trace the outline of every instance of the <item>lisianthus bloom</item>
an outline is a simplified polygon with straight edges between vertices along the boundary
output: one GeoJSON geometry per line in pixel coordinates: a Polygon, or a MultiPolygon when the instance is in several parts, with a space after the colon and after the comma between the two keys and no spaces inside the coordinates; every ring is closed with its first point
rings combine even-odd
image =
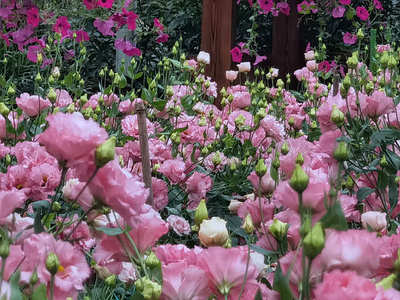
{"type": "Polygon", "coordinates": [[[185,177],[185,164],[182,160],[178,159],[171,159],[163,162],[161,166],[158,170],[161,173],[169,179],[172,184],[177,184],[181,182],[185,177]]]}
{"type": "Polygon", "coordinates": [[[346,9],[342,6],[338,6],[336,7],[332,10],[332,14],[333,18],[342,18],[346,9]]]}
{"type": "Polygon", "coordinates": [[[368,211],[370,212],[363,213],[361,216],[361,220],[363,227],[363,228],[368,230],[370,228],[375,231],[380,231],[386,228],[387,223],[386,218],[386,213],[383,213],[375,211],[368,211]]]}
{"type": "Polygon", "coordinates": [[[49,100],[41,98],[40,96],[36,95],[30,95],[27,93],[22,93],[19,98],[18,96],[16,99],[17,106],[22,109],[25,114],[31,117],[33,117],[37,115],[47,108],[51,106],[51,102],[49,100]]]}
{"type": "Polygon", "coordinates": [[[171,226],[175,233],[179,235],[180,236],[189,234],[191,230],[190,228],[190,224],[183,218],[175,215],[170,215],[167,219],[168,224],[171,226]]]}
{"type": "Polygon", "coordinates": [[[209,220],[204,220],[200,225],[200,229],[198,234],[201,244],[206,247],[217,246],[223,246],[227,241],[229,237],[228,231],[226,227],[226,221],[218,217],[214,217],[209,220]]]}
{"type": "Polygon", "coordinates": [[[188,194],[189,202],[190,200],[188,207],[190,209],[195,209],[198,205],[201,199],[205,197],[207,192],[211,190],[213,183],[211,177],[206,174],[197,172],[194,172],[186,182],[186,190],[188,194]]]}
{"type": "Polygon", "coordinates": [[[230,51],[232,56],[232,61],[237,63],[241,63],[243,54],[242,53],[239,47],[235,47],[230,51]]]}
{"type": "Polygon", "coordinates": [[[68,18],[65,16],[61,16],[57,18],[56,22],[53,26],[53,31],[59,33],[63,36],[65,36],[69,35],[71,26],[69,22],[68,23],[68,18]]]}
{"type": "Polygon", "coordinates": [[[46,150],[60,161],[73,161],[86,156],[94,150],[107,139],[107,134],[104,128],[101,128],[98,123],[92,120],[85,120],[81,113],[66,114],[59,111],[57,114],[48,115],[47,120],[50,126],[39,136],[39,142],[46,147],[46,150]]]}
{"type": "Polygon", "coordinates": [[[343,36],[343,42],[348,45],[352,45],[356,43],[357,41],[357,35],[353,34],[349,33],[351,32],[346,32],[343,36]]]}
{"type": "Polygon", "coordinates": [[[384,114],[392,112],[394,109],[394,104],[393,99],[385,95],[385,93],[380,91],[375,91],[369,96],[360,92],[359,96],[360,100],[360,105],[362,113],[372,118],[378,117],[384,114]]]}
{"type": "Polygon", "coordinates": [[[356,9],[356,13],[360,20],[364,21],[368,20],[369,16],[368,10],[364,7],[362,6],[358,6],[356,9]]]}
{"type": "Polygon", "coordinates": [[[98,6],[109,9],[112,8],[112,7],[114,0],[98,0],[97,3],[98,6]]]}
{"type": "Polygon", "coordinates": [[[45,233],[32,235],[24,241],[23,248],[25,258],[21,266],[21,281],[28,283],[32,274],[36,271],[40,282],[48,286],[47,291],[50,291],[50,281],[51,275],[46,266],[46,261],[49,254],[54,253],[58,258],[60,265],[55,275],[54,288],[54,299],[59,300],[63,300],[68,297],[76,297],[79,290],[83,290],[83,284],[90,274],[90,270],[83,253],[73,247],[70,243],[54,239],[52,235],[45,233]]]}

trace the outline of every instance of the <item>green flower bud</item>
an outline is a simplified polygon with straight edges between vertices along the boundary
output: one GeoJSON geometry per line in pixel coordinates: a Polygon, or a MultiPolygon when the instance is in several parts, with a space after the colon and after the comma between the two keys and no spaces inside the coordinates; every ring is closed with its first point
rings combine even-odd
{"type": "Polygon", "coordinates": [[[111,274],[113,275],[108,276],[105,280],[106,285],[111,287],[115,287],[116,283],[117,277],[115,274],[111,274]]]}
{"type": "Polygon", "coordinates": [[[168,86],[166,90],[166,94],[168,98],[169,96],[169,98],[173,96],[174,94],[174,92],[171,86],[168,86]]]}
{"type": "Polygon", "coordinates": [[[242,227],[245,231],[246,233],[251,234],[252,234],[255,228],[254,225],[252,218],[250,214],[247,214],[243,223],[242,227]]]}
{"type": "Polygon", "coordinates": [[[257,176],[261,177],[265,175],[267,171],[267,168],[265,164],[264,159],[259,159],[255,167],[255,169],[257,176]]]}
{"type": "Polygon", "coordinates": [[[151,251],[149,255],[146,257],[145,262],[146,266],[147,266],[152,269],[153,268],[159,267],[161,266],[161,262],[160,261],[153,251],[151,251]]]}
{"type": "Polygon", "coordinates": [[[272,224],[269,227],[269,232],[279,241],[283,240],[286,236],[289,228],[289,224],[287,223],[281,222],[280,220],[276,219],[274,219],[272,224]]]}
{"type": "Polygon", "coordinates": [[[52,209],[57,212],[61,210],[62,207],[60,203],[61,202],[55,201],[52,203],[52,209]]]}
{"type": "Polygon", "coordinates": [[[295,163],[301,166],[304,164],[304,158],[302,154],[302,153],[299,152],[296,158],[296,159],[295,163]]]}
{"type": "Polygon", "coordinates": [[[389,56],[388,65],[389,69],[392,69],[396,67],[398,63],[396,59],[393,55],[391,55],[389,56]]]}
{"type": "Polygon", "coordinates": [[[357,32],[357,38],[361,40],[364,38],[364,34],[362,29],[360,27],[357,32]]]}
{"type": "Polygon", "coordinates": [[[37,55],[37,64],[40,64],[38,65],[42,64],[43,60],[43,56],[42,53],[38,52],[37,55]]]}
{"type": "Polygon", "coordinates": [[[381,57],[380,60],[381,65],[386,68],[388,65],[389,59],[389,55],[387,51],[385,51],[381,57]]]}
{"type": "Polygon", "coordinates": [[[75,107],[74,103],[70,103],[72,104],[68,105],[67,110],[68,113],[73,113],[75,111],[75,107]]]}
{"type": "Polygon", "coordinates": [[[288,125],[292,127],[294,126],[295,122],[294,117],[290,117],[288,121],[288,125]]]}
{"type": "Polygon", "coordinates": [[[54,89],[52,88],[51,88],[48,93],[47,96],[47,97],[53,104],[56,101],[57,97],[57,95],[54,89]]]}
{"type": "Polygon", "coordinates": [[[358,57],[354,55],[350,57],[347,60],[347,65],[348,65],[350,69],[355,69],[357,67],[358,63],[358,57]]]}
{"type": "Polygon", "coordinates": [[[10,96],[16,95],[15,94],[15,89],[11,86],[9,86],[7,91],[7,95],[10,96]]]}
{"type": "Polygon", "coordinates": [[[368,95],[370,95],[374,90],[374,83],[371,81],[370,81],[366,84],[365,89],[368,95]]]}
{"type": "Polygon", "coordinates": [[[343,125],[344,121],[344,116],[343,112],[338,109],[336,105],[333,105],[332,111],[331,113],[331,117],[330,117],[332,122],[334,123],[339,127],[343,125]]]}
{"type": "Polygon", "coordinates": [[[9,241],[5,239],[3,239],[0,243],[0,256],[2,259],[6,259],[9,255],[10,249],[9,241]]]}
{"type": "Polygon", "coordinates": [[[206,199],[202,199],[199,204],[195,211],[194,220],[195,223],[198,227],[203,221],[208,219],[208,212],[205,200],[206,199]]]}
{"type": "Polygon", "coordinates": [[[112,79],[115,75],[115,74],[113,70],[112,69],[109,71],[109,75],[112,79]]]}
{"type": "Polygon", "coordinates": [[[334,155],[333,155],[336,160],[340,161],[344,161],[348,159],[349,155],[348,146],[346,142],[342,141],[343,142],[339,142],[335,150],[334,151],[334,155]]]}
{"type": "Polygon", "coordinates": [[[39,280],[38,275],[36,271],[34,271],[31,276],[30,279],[29,283],[33,286],[36,285],[36,284],[38,281],[39,280]]]}
{"type": "Polygon", "coordinates": [[[388,166],[389,165],[387,159],[386,160],[386,155],[383,155],[380,161],[380,166],[384,168],[388,166]]]}
{"type": "Polygon", "coordinates": [[[88,99],[87,94],[85,94],[81,96],[80,99],[80,103],[82,106],[86,104],[88,101],[88,99]]]}
{"type": "Polygon", "coordinates": [[[48,254],[46,261],[46,267],[50,274],[55,275],[58,271],[61,265],[60,266],[60,262],[57,256],[54,252],[52,252],[48,254]]]}
{"type": "Polygon", "coordinates": [[[86,55],[87,52],[86,47],[82,47],[80,51],[80,53],[82,56],[86,55]]]}
{"type": "Polygon", "coordinates": [[[283,83],[282,79],[278,79],[276,85],[277,83],[277,87],[279,88],[283,88],[284,86],[284,81],[283,83]]]}
{"type": "Polygon", "coordinates": [[[144,299],[149,300],[157,300],[161,297],[162,287],[157,283],[152,281],[148,278],[147,277],[143,277],[141,278],[135,282],[135,286],[140,293],[142,294],[144,299]]]}
{"type": "Polygon", "coordinates": [[[345,187],[350,190],[353,189],[354,185],[354,182],[351,176],[347,176],[346,182],[345,183],[345,187]]]}
{"type": "Polygon", "coordinates": [[[215,153],[212,158],[212,162],[214,165],[215,166],[219,166],[217,165],[221,164],[222,161],[221,156],[219,151],[215,152],[215,153]]]}
{"type": "Polygon", "coordinates": [[[349,75],[347,74],[343,80],[343,82],[342,82],[344,87],[347,89],[349,89],[351,85],[351,80],[349,75]]]}
{"type": "Polygon", "coordinates": [[[113,160],[115,155],[116,136],[112,136],[106,141],[102,144],[96,148],[95,157],[95,162],[97,167],[100,168],[107,164],[108,162],[113,160]]]}
{"type": "Polygon", "coordinates": [[[287,142],[284,142],[281,148],[281,152],[283,155],[287,155],[288,154],[290,149],[289,150],[289,146],[287,142]]]}
{"type": "Polygon", "coordinates": [[[8,116],[8,115],[10,111],[6,105],[5,103],[1,102],[0,103],[0,114],[4,116],[8,116]]]}
{"type": "Polygon", "coordinates": [[[42,81],[42,77],[41,77],[40,73],[37,73],[36,77],[35,78],[36,83],[37,82],[41,82],[42,81]]]}
{"type": "Polygon", "coordinates": [[[306,256],[310,258],[311,259],[315,258],[321,252],[325,245],[325,235],[324,230],[321,223],[317,222],[312,229],[305,237],[303,241],[303,250],[306,256]]]}
{"type": "Polygon", "coordinates": [[[11,164],[11,160],[12,162],[11,157],[8,153],[5,157],[6,166],[12,165],[11,164]]]}
{"type": "Polygon", "coordinates": [[[245,123],[246,119],[245,118],[241,113],[234,121],[235,122],[235,126],[239,128],[240,127],[242,127],[245,123]]]}
{"type": "Polygon", "coordinates": [[[296,164],[295,168],[289,182],[290,185],[296,192],[301,193],[307,188],[309,181],[309,177],[302,168],[300,164],[296,164]]]}
{"type": "Polygon", "coordinates": [[[395,281],[396,281],[397,275],[395,274],[390,274],[390,275],[384,278],[379,282],[375,285],[378,287],[380,287],[384,289],[385,290],[391,289],[392,288],[395,281]]]}

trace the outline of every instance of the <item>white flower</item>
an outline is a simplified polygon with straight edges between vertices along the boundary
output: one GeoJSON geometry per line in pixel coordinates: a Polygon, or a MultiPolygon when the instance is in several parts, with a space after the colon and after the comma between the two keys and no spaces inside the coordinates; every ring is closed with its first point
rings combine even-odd
{"type": "Polygon", "coordinates": [[[226,71],[226,78],[227,80],[232,81],[236,80],[238,73],[238,71],[237,71],[230,70],[226,71]]]}
{"type": "Polygon", "coordinates": [[[387,223],[386,218],[386,213],[382,213],[375,211],[368,211],[370,212],[362,213],[361,218],[362,225],[366,230],[369,227],[373,230],[378,232],[386,228],[387,223]]]}
{"type": "Polygon", "coordinates": [[[250,62],[243,62],[237,65],[239,72],[248,72],[252,69],[251,68],[250,62]]]}
{"type": "Polygon", "coordinates": [[[201,223],[199,233],[198,233],[200,241],[205,247],[218,246],[223,246],[227,241],[229,237],[228,231],[226,227],[226,221],[218,217],[214,217],[210,220],[205,220],[201,223]]]}
{"type": "Polygon", "coordinates": [[[204,51],[200,51],[197,57],[197,61],[201,63],[208,64],[210,64],[210,55],[209,53],[204,51]]]}

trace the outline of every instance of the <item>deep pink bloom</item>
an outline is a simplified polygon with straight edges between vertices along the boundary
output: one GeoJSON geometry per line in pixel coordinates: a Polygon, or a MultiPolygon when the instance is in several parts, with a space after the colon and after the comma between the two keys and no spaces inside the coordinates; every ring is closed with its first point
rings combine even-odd
{"type": "Polygon", "coordinates": [[[79,42],[89,41],[89,36],[87,32],[83,30],[76,30],[78,31],[74,31],[72,35],[76,34],[76,42],[81,43],[79,42]]]}
{"type": "Polygon", "coordinates": [[[36,7],[32,7],[26,12],[27,18],[27,23],[33,26],[33,27],[37,27],[39,24],[40,20],[39,13],[39,9],[36,7]]]}
{"type": "Polygon", "coordinates": [[[177,184],[181,182],[185,177],[185,164],[182,160],[178,159],[171,159],[163,162],[161,166],[158,171],[168,178],[172,184],[177,184]]]}
{"type": "Polygon", "coordinates": [[[56,22],[53,26],[53,31],[59,33],[63,36],[69,35],[71,26],[69,22],[68,23],[68,18],[65,16],[60,16],[56,21],[56,22]]]}
{"type": "Polygon", "coordinates": [[[356,13],[360,20],[364,21],[368,20],[369,16],[368,10],[364,7],[362,6],[358,6],[356,9],[356,13]]]}
{"type": "Polygon", "coordinates": [[[383,10],[383,7],[380,1],[378,0],[374,0],[373,2],[376,9],[379,10],[383,10]]]}
{"type": "Polygon", "coordinates": [[[188,194],[189,201],[188,208],[191,209],[195,209],[199,204],[201,199],[205,197],[207,192],[211,190],[213,183],[211,177],[204,173],[194,172],[186,182],[186,191],[188,194]]]}
{"type": "Polygon", "coordinates": [[[109,9],[113,7],[112,6],[114,2],[114,0],[98,0],[97,3],[98,6],[109,9]]]}
{"type": "Polygon", "coordinates": [[[98,3],[97,5],[98,0],[83,0],[84,4],[88,10],[91,10],[97,7],[98,7],[98,3]]]}
{"type": "Polygon", "coordinates": [[[353,34],[349,33],[351,32],[346,32],[343,36],[343,42],[348,45],[352,45],[356,43],[357,41],[357,35],[353,34]]]}
{"type": "Polygon", "coordinates": [[[242,61],[242,57],[243,55],[239,47],[235,47],[230,51],[232,56],[232,61],[238,63],[240,63],[242,61]]]}
{"type": "Polygon", "coordinates": [[[107,35],[113,36],[115,35],[114,31],[112,29],[114,26],[114,22],[111,18],[108,20],[102,20],[98,18],[96,18],[93,24],[104,36],[109,36],[107,35]]]}
{"type": "Polygon", "coordinates": [[[51,104],[49,100],[41,98],[40,96],[36,95],[30,95],[27,93],[22,93],[19,98],[18,96],[16,99],[17,106],[22,109],[25,114],[31,117],[33,117],[41,113],[42,111],[51,106],[51,104]]]}
{"type": "Polygon", "coordinates": [[[342,6],[338,6],[336,7],[332,10],[332,14],[331,12],[333,18],[342,18],[346,9],[342,6]]]}
{"type": "Polygon", "coordinates": [[[284,15],[289,16],[290,12],[290,7],[288,3],[286,2],[279,2],[276,4],[276,8],[280,10],[278,11],[284,14],[284,15]]]}
{"type": "Polygon", "coordinates": [[[141,51],[130,43],[129,41],[121,39],[116,39],[114,44],[116,49],[123,51],[123,53],[129,56],[141,56],[141,51]]]}
{"type": "Polygon", "coordinates": [[[374,276],[379,266],[379,253],[381,246],[381,244],[375,233],[364,230],[354,230],[340,231],[328,230],[326,236],[325,246],[321,254],[321,262],[327,270],[340,269],[348,269],[356,272],[360,275],[370,278],[374,276]]]}
{"type": "Polygon", "coordinates": [[[351,4],[351,0],[339,0],[339,3],[343,5],[350,5],[351,4]]]}
{"type": "Polygon", "coordinates": [[[245,202],[241,204],[237,212],[238,216],[244,220],[249,213],[255,226],[261,225],[261,221],[267,222],[272,219],[275,207],[275,206],[269,203],[266,198],[257,199],[255,202],[254,197],[248,197],[245,202]],[[263,221],[261,217],[260,207],[260,202],[261,204],[263,216],[263,221]]]}
{"type": "Polygon", "coordinates": [[[342,300],[346,299],[369,300],[374,300],[377,293],[376,288],[374,283],[368,279],[360,276],[356,273],[352,271],[345,271],[335,270],[331,272],[326,274],[325,274],[323,282],[318,285],[314,290],[315,300],[342,300]]]}
{"type": "Polygon", "coordinates": [[[127,25],[129,30],[134,31],[136,28],[136,21],[138,17],[138,15],[133,12],[128,12],[127,15],[127,25]]]}
{"type": "Polygon", "coordinates": [[[60,161],[73,161],[86,156],[94,151],[96,147],[104,142],[107,138],[107,132],[92,120],[85,120],[81,113],[66,114],[59,112],[48,116],[47,119],[49,126],[39,137],[39,142],[46,147],[46,150],[60,161]]]}
{"type": "Polygon", "coordinates": [[[159,19],[158,18],[154,18],[153,23],[154,23],[154,27],[158,28],[160,31],[164,31],[164,25],[160,23],[159,19]]]}
{"type": "Polygon", "coordinates": [[[159,43],[164,43],[168,41],[169,37],[169,35],[165,33],[162,32],[161,31],[156,39],[156,42],[159,43]]]}

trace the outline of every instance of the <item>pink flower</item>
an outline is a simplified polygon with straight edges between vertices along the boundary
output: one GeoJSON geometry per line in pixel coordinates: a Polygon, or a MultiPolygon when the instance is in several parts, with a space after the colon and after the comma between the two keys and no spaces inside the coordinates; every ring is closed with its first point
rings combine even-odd
{"type": "Polygon", "coordinates": [[[378,289],[378,292],[374,300],[393,300],[400,299],[400,292],[397,290],[393,288],[391,288],[387,290],[382,289],[378,289]]]}
{"type": "MultiPolygon", "coordinates": [[[[209,280],[209,287],[215,295],[222,296],[221,291],[224,290],[228,290],[229,298],[227,299],[237,299],[244,281],[244,276],[247,264],[247,252],[246,247],[241,248],[237,247],[228,249],[217,247],[212,247],[202,251],[199,255],[199,260],[198,264],[206,273],[209,280]]],[[[247,280],[244,287],[245,292],[250,294],[254,293],[253,298],[246,297],[243,299],[253,299],[258,287],[256,279],[258,274],[258,271],[255,265],[249,263],[247,271],[247,280]]]]}
{"type": "Polygon", "coordinates": [[[199,300],[207,299],[212,294],[208,287],[208,278],[205,271],[194,265],[191,265],[183,261],[167,264],[169,265],[162,265],[163,285],[161,300],[188,300],[186,299],[199,300]]]}
{"type": "MultiPolygon", "coordinates": [[[[137,115],[129,115],[125,117],[124,118],[121,122],[122,131],[125,135],[137,138],[139,137],[139,127],[138,122],[137,115]]],[[[146,117],[146,123],[148,135],[154,132],[154,126],[146,117]]]]}
{"type": "Polygon", "coordinates": [[[153,250],[156,255],[162,263],[163,265],[167,265],[173,263],[186,261],[190,264],[197,264],[197,260],[199,252],[195,250],[203,251],[203,248],[198,248],[190,249],[185,246],[186,245],[180,244],[173,245],[169,244],[164,244],[153,248],[153,250]]]}
{"type": "Polygon", "coordinates": [[[378,211],[368,211],[370,212],[366,212],[361,215],[361,221],[364,229],[368,230],[370,228],[375,231],[379,232],[382,230],[386,229],[387,222],[386,219],[386,213],[376,212],[378,211]]]}
{"type": "Polygon", "coordinates": [[[257,65],[263,61],[268,59],[266,58],[268,57],[264,56],[256,55],[256,58],[254,63],[253,64],[253,65],[257,65]]]}
{"type": "Polygon", "coordinates": [[[339,3],[343,5],[350,5],[351,4],[351,0],[339,0],[339,3]]]}
{"type": "Polygon", "coordinates": [[[362,6],[358,6],[356,9],[356,13],[359,19],[363,21],[364,21],[368,20],[369,16],[368,10],[364,7],[362,6]]]}
{"type": "Polygon", "coordinates": [[[238,73],[238,71],[228,70],[230,71],[226,71],[226,78],[227,80],[232,81],[236,80],[238,73]]]}
{"type": "Polygon", "coordinates": [[[156,42],[159,43],[164,43],[168,41],[169,37],[169,35],[165,33],[161,32],[160,32],[156,39],[156,42]]]}
{"type": "Polygon", "coordinates": [[[132,12],[128,12],[127,21],[127,23],[128,29],[132,31],[136,30],[136,21],[138,17],[138,15],[132,12]]]}
{"type": "Polygon", "coordinates": [[[98,0],[97,3],[98,6],[109,9],[112,8],[112,7],[114,0],[98,0]]]}
{"type": "Polygon", "coordinates": [[[359,95],[360,101],[360,105],[362,113],[370,117],[375,118],[380,116],[380,115],[392,112],[394,109],[394,104],[393,99],[385,95],[385,93],[380,91],[374,91],[371,96],[361,93],[359,95]]]}
{"type": "Polygon", "coordinates": [[[24,241],[23,250],[25,254],[25,259],[21,266],[21,280],[28,283],[32,273],[36,270],[40,282],[48,286],[47,290],[49,291],[50,280],[51,276],[45,265],[46,259],[50,253],[56,254],[60,262],[60,266],[55,276],[55,299],[60,300],[70,296],[76,297],[79,290],[83,290],[83,284],[90,274],[90,270],[83,254],[69,243],[62,241],[56,241],[52,235],[45,233],[33,235],[24,241]]]}
{"type": "Polygon", "coordinates": [[[347,109],[346,102],[341,96],[339,92],[336,96],[333,96],[333,91],[330,91],[330,92],[326,100],[320,106],[317,112],[317,118],[321,128],[322,133],[332,130],[336,130],[337,128],[336,124],[331,120],[331,116],[334,105],[341,111],[344,113],[348,110],[347,109]]]}
{"type": "Polygon", "coordinates": [[[377,237],[376,238],[376,233],[368,232],[364,230],[355,230],[339,231],[329,230],[326,235],[325,247],[321,253],[321,259],[322,263],[328,270],[339,269],[347,269],[355,271],[361,276],[370,277],[374,276],[379,266],[379,251],[381,246],[377,237]]]}
{"type": "Polygon", "coordinates": [[[168,224],[171,226],[175,233],[179,235],[180,236],[184,235],[188,235],[191,231],[189,223],[183,218],[175,215],[170,215],[167,219],[168,224]]]}
{"type": "Polygon", "coordinates": [[[289,147],[289,153],[286,155],[280,155],[280,167],[286,176],[286,178],[290,178],[295,167],[296,158],[299,153],[303,154],[305,167],[311,163],[311,154],[314,150],[315,146],[311,143],[307,141],[305,136],[299,138],[293,139],[292,138],[286,139],[286,141],[289,147]]]}
{"type": "Polygon", "coordinates": [[[342,18],[346,9],[342,6],[339,6],[335,7],[332,11],[332,17],[335,18],[342,18]]]}
{"type": "Polygon", "coordinates": [[[360,222],[360,213],[358,209],[357,210],[357,205],[358,201],[356,197],[341,194],[339,198],[339,200],[345,216],[348,221],[359,222],[360,222]]]}
{"type": "Polygon", "coordinates": [[[39,114],[44,110],[49,107],[51,106],[51,102],[49,100],[41,98],[40,96],[36,95],[32,95],[32,96],[27,93],[22,93],[19,98],[18,96],[16,99],[17,106],[22,109],[25,114],[31,117],[37,116],[39,114]]]}
{"type": "Polygon", "coordinates": [[[61,34],[63,37],[69,35],[71,25],[70,24],[68,21],[68,18],[65,16],[61,16],[57,18],[56,22],[53,26],[53,31],[61,34]]]}
{"type": "Polygon", "coordinates": [[[307,61],[312,60],[314,60],[315,56],[315,54],[313,50],[311,50],[307,51],[304,55],[304,56],[307,61]]]}
{"type": "Polygon", "coordinates": [[[161,23],[158,18],[154,18],[153,23],[154,23],[154,27],[158,28],[160,31],[164,31],[164,25],[162,24],[161,23]]]}
{"type": "Polygon", "coordinates": [[[241,204],[237,212],[238,216],[244,220],[249,213],[251,217],[254,224],[257,226],[261,224],[261,221],[266,222],[272,219],[275,207],[274,205],[268,203],[267,199],[265,198],[254,200],[254,195],[251,197],[247,197],[246,201],[241,204]],[[263,214],[263,221],[261,217],[260,207],[260,201],[263,214]]]}
{"type": "Polygon", "coordinates": [[[89,36],[87,32],[83,30],[78,30],[73,32],[72,37],[75,35],[76,35],[76,42],[80,43],[85,41],[89,41],[89,36]]]}
{"type": "Polygon", "coordinates": [[[95,8],[99,5],[97,4],[98,0],[83,0],[84,4],[88,10],[94,9],[95,8]]]}
{"type": "Polygon", "coordinates": [[[104,21],[98,18],[96,18],[93,24],[104,36],[108,36],[108,35],[113,36],[116,34],[112,31],[113,25],[114,27],[114,22],[111,18],[108,20],[106,20],[104,21]]]}
{"type": "Polygon", "coordinates": [[[380,1],[378,0],[374,0],[373,2],[376,9],[379,10],[383,10],[383,7],[380,1]]]}
{"type": "Polygon", "coordinates": [[[319,284],[314,290],[315,300],[342,300],[346,299],[363,300],[374,300],[377,293],[376,288],[374,283],[366,278],[360,276],[356,273],[352,271],[345,271],[335,270],[331,272],[326,274],[325,274],[323,282],[319,284]]]}
{"type": "Polygon", "coordinates": [[[232,61],[237,63],[241,63],[242,59],[242,55],[243,55],[239,47],[235,47],[230,51],[232,56],[232,61]]]}
{"type": "Polygon", "coordinates": [[[33,26],[33,27],[37,27],[38,26],[40,22],[39,9],[36,7],[32,7],[26,12],[27,18],[27,23],[33,26]]]}
{"type": "Polygon", "coordinates": [[[123,53],[129,56],[140,56],[141,54],[141,50],[132,45],[129,41],[121,39],[116,39],[114,45],[116,49],[123,51],[123,53]]]}
{"type": "Polygon", "coordinates": [[[185,177],[185,164],[182,160],[176,159],[171,159],[163,162],[161,166],[158,171],[168,178],[170,180],[171,184],[177,184],[181,182],[185,177]]]}
{"type": "Polygon", "coordinates": [[[211,190],[213,183],[211,177],[203,173],[195,172],[194,172],[186,182],[186,190],[188,194],[189,201],[188,208],[191,209],[195,209],[198,205],[199,204],[201,199],[205,197],[207,192],[211,190]]]}
{"type": "Polygon", "coordinates": [[[11,189],[13,190],[8,190],[0,191],[0,218],[4,218],[8,216],[10,214],[17,208],[22,207],[27,199],[27,197],[24,192],[16,189],[11,189]]]}
{"type": "Polygon", "coordinates": [[[92,120],[85,120],[81,113],[66,114],[59,112],[48,116],[47,119],[49,126],[39,137],[39,142],[46,147],[46,150],[60,161],[73,161],[86,156],[94,151],[98,145],[102,144],[107,138],[107,132],[92,120]]]}
{"type": "Polygon", "coordinates": [[[56,106],[59,107],[65,107],[69,105],[73,102],[72,98],[66,90],[62,89],[63,90],[57,89],[55,91],[57,96],[56,101],[56,106]]]}
{"type": "Polygon", "coordinates": [[[356,43],[357,41],[357,35],[353,34],[349,33],[351,32],[346,32],[343,36],[343,42],[348,45],[352,45],[356,43]]]}
{"type": "Polygon", "coordinates": [[[284,134],[284,128],[283,124],[277,121],[275,117],[271,115],[267,115],[261,120],[260,124],[262,128],[263,128],[267,137],[269,137],[273,138],[276,142],[280,142],[283,140],[284,134]]]}
{"type": "Polygon", "coordinates": [[[78,195],[82,190],[86,183],[82,182],[75,178],[74,178],[67,181],[63,189],[63,195],[65,199],[70,201],[74,201],[76,200],[79,205],[84,209],[82,210],[88,211],[93,205],[95,200],[93,196],[88,188],[84,189],[82,193],[80,194],[79,198],[76,198],[78,195]]]}

